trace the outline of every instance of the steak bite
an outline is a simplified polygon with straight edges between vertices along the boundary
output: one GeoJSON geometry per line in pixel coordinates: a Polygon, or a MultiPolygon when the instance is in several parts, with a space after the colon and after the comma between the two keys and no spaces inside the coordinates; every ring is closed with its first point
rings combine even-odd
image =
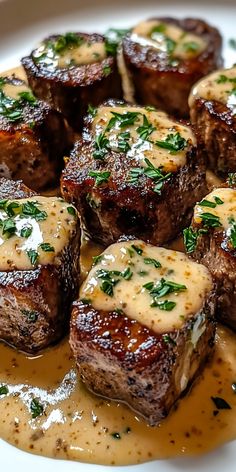
{"type": "Polygon", "coordinates": [[[122,92],[120,79],[117,68],[116,59],[109,47],[106,47],[106,41],[104,36],[97,34],[73,33],[67,33],[64,35],[56,35],[46,38],[37,49],[33,50],[30,56],[23,58],[22,61],[29,83],[35,95],[39,98],[43,99],[63,113],[71,126],[77,130],[80,130],[82,123],[82,117],[87,111],[89,105],[96,106],[109,97],[118,98],[122,98],[122,92]]]}
{"type": "Polygon", "coordinates": [[[189,18],[180,20],[180,19],[162,17],[150,19],[139,24],[127,35],[123,38],[122,51],[125,66],[134,91],[134,98],[139,104],[152,105],[171,114],[181,117],[189,117],[188,96],[192,86],[197,80],[212,71],[222,66],[221,50],[222,46],[222,39],[218,30],[212,27],[202,20],[189,18]]]}
{"type": "Polygon", "coordinates": [[[193,258],[207,267],[211,273],[216,283],[216,313],[219,320],[236,330],[236,190],[233,188],[216,188],[203,199],[200,203],[195,206],[193,219],[190,228],[184,230],[184,235],[186,250],[193,258]]]}
{"type": "Polygon", "coordinates": [[[62,193],[67,201],[73,202],[78,210],[86,233],[97,242],[108,245],[116,241],[123,234],[135,236],[159,245],[173,239],[190,221],[193,204],[206,194],[205,170],[202,160],[198,157],[195,145],[195,138],[190,128],[172,120],[164,113],[148,108],[128,106],[121,102],[110,101],[86,117],[82,140],[77,142],[62,176],[61,185],[62,193]]]}
{"type": "Polygon", "coordinates": [[[38,100],[33,96],[31,91],[24,81],[13,76],[9,77],[0,77],[0,177],[12,178],[13,180],[22,179],[26,185],[37,191],[58,185],[59,178],[63,165],[63,156],[68,153],[72,145],[72,138],[68,126],[60,113],[54,110],[46,103],[38,100]]]}
{"type": "Polygon", "coordinates": [[[71,322],[70,343],[82,379],[88,388],[100,395],[123,402],[143,416],[149,424],[154,425],[167,415],[176,401],[197,375],[213,348],[215,331],[214,314],[213,282],[210,274],[206,268],[189,260],[185,254],[149,245],[140,240],[126,240],[112,245],[94,259],[94,265],[83,284],[80,293],[80,300],[74,303],[71,322]]]}
{"type": "Polygon", "coordinates": [[[69,323],[70,306],[78,291],[80,234],[79,223],[75,208],[70,206],[60,198],[54,197],[44,197],[34,194],[21,183],[0,179],[0,324],[0,339],[26,352],[33,353],[56,341],[65,334],[69,323]]]}
{"type": "Polygon", "coordinates": [[[196,129],[199,142],[206,154],[208,161],[208,167],[221,177],[225,177],[227,173],[236,171],[236,66],[229,69],[220,70],[211,74],[200,81],[195,85],[189,98],[191,120],[196,129]]]}

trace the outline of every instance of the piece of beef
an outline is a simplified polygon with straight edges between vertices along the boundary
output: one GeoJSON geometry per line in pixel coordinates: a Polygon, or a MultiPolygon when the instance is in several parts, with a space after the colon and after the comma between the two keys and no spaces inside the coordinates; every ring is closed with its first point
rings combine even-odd
{"type": "Polygon", "coordinates": [[[223,203],[216,204],[215,208],[197,205],[194,212],[194,216],[190,228],[185,230],[185,244],[187,251],[192,258],[207,267],[211,273],[216,283],[216,314],[219,321],[226,324],[235,330],[236,328],[236,241],[235,237],[236,225],[236,190],[227,188],[215,188],[203,201],[209,201],[214,204],[219,198],[223,203]],[[201,217],[199,211],[199,207],[203,213],[208,215],[201,217]]]}
{"type": "MultiPolygon", "coordinates": [[[[81,299],[73,304],[70,335],[70,343],[81,378],[87,387],[95,393],[115,400],[124,402],[131,408],[140,414],[151,425],[155,425],[162,419],[166,417],[176,401],[199,373],[207,358],[212,352],[214,343],[215,323],[213,318],[214,312],[214,290],[212,282],[201,293],[201,307],[185,316],[181,311],[182,321],[176,326],[170,326],[172,311],[159,311],[154,317],[168,320],[168,328],[158,327],[151,329],[135,317],[135,301],[141,292],[138,288],[143,286],[144,271],[131,287],[132,278],[126,278],[127,290],[133,302],[130,302],[132,317],[126,316],[127,306],[123,303],[123,310],[117,309],[109,311],[101,308],[94,308],[90,292],[84,300],[87,289],[82,287],[80,295],[81,299]]],[[[170,264],[165,267],[170,269],[169,279],[173,278],[171,262],[179,253],[161,248],[155,248],[156,260],[160,261],[160,252],[165,251],[170,264]]],[[[194,289],[196,293],[201,285],[203,279],[209,272],[204,269],[194,289]]],[[[120,280],[114,286],[114,290],[120,290],[116,301],[123,300],[120,280]]],[[[96,293],[96,303],[98,303],[97,287],[95,282],[96,272],[89,274],[96,293]]],[[[189,270],[188,258],[182,253],[182,264],[183,270],[189,270]]],[[[99,265],[98,269],[103,267],[104,276],[108,277],[107,267],[99,265]]],[[[111,250],[109,261],[113,261],[115,256],[111,250]]],[[[130,267],[134,275],[136,261],[130,267]]],[[[156,271],[155,284],[158,280],[158,269],[153,269],[156,271]]],[[[140,298],[138,309],[144,309],[140,298]]],[[[140,248],[141,242],[132,241],[140,248]]],[[[150,270],[150,266],[144,264],[145,270],[150,270]]],[[[146,280],[153,280],[149,273],[146,280]]],[[[199,267],[202,271],[204,266],[194,265],[199,267]]],[[[175,299],[178,304],[178,294],[175,299]]],[[[144,251],[146,246],[141,245],[144,251]]],[[[135,247],[131,245],[129,250],[135,247]]],[[[106,289],[104,284],[102,290],[106,289]]]]}
{"type": "Polygon", "coordinates": [[[106,51],[106,41],[104,36],[97,34],[73,33],[68,33],[64,35],[54,35],[47,38],[43,42],[44,48],[50,47],[53,55],[55,53],[57,58],[64,57],[64,53],[68,53],[72,54],[76,48],[83,48],[89,46],[93,57],[89,63],[88,58],[90,53],[89,49],[84,53],[84,57],[77,58],[80,63],[73,59],[67,64],[62,63],[60,67],[52,60],[48,62],[44,62],[43,53],[36,49],[29,56],[22,58],[22,63],[26,73],[30,85],[35,95],[44,100],[63,113],[71,126],[78,131],[81,129],[83,115],[86,113],[89,105],[96,106],[109,97],[120,98],[122,97],[121,83],[117,68],[116,59],[113,55],[106,51]],[[102,52],[92,52],[96,44],[102,45],[102,52]]]}
{"type": "Polygon", "coordinates": [[[72,146],[72,134],[62,115],[57,111],[52,109],[49,105],[42,101],[37,100],[32,94],[26,83],[14,76],[8,77],[0,78],[0,177],[12,178],[13,180],[22,179],[26,185],[37,191],[43,190],[58,185],[60,174],[64,164],[63,157],[68,154],[72,146]]]}
{"type": "Polygon", "coordinates": [[[225,178],[228,172],[236,172],[236,117],[235,113],[236,107],[235,102],[236,67],[219,71],[206,77],[194,87],[190,102],[190,109],[191,121],[195,128],[199,143],[205,153],[208,167],[212,170],[220,177],[225,178]],[[198,95],[199,84],[205,84],[208,96],[201,97],[201,91],[198,95]],[[223,95],[221,100],[217,100],[220,96],[215,95],[219,87],[225,87],[225,98],[223,95]],[[227,80],[227,73],[230,72],[229,80],[227,80]]]}
{"type": "MultiPolygon", "coordinates": [[[[34,353],[57,341],[67,333],[70,313],[70,306],[78,291],[80,235],[79,222],[77,221],[70,233],[61,253],[56,253],[49,264],[32,264],[32,269],[22,270],[13,267],[7,270],[0,268],[0,338],[18,349],[30,353],[34,353]]],[[[25,198],[32,202],[32,197],[36,196],[33,200],[37,202],[37,196],[20,181],[15,182],[0,178],[0,199],[2,209],[5,200],[13,201],[25,198]]],[[[54,238],[60,237],[55,233],[54,238]]]]}
{"type": "MultiPolygon", "coordinates": [[[[89,237],[98,242],[107,245],[113,243],[123,234],[132,235],[159,245],[175,238],[191,219],[193,205],[207,193],[206,187],[204,162],[198,155],[194,142],[194,136],[189,128],[184,127],[185,131],[189,129],[190,139],[185,143],[186,161],[184,165],[179,167],[174,165],[179,153],[170,150],[168,156],[173,173],[164,172],[164,178],[158,178],[158,171],[163,172],[161,157],[153,175],[150,168],[147,174],[142,174],[144,167],[140,166],[140,162],[145,158],[149,159],[162,148],[154,146],[149,150],[153,136],[160,139],[158,132],[161,128],[163,120],[169,119],[165,114],[139,107],[124,106],[121,102],[110,101],[98,109],[96,116],[88,115],[86,119],[82,140],[77,142],[62,176],[61,185],[62,194],[66,200],[73,203],[79,211],[84,228],[89,237]],[[113,129],[106,133],[105,125],[109,122],[104,119],[108,110],[123,113],[140,113],[141,118],[137,124],[138,128],[130,126],[120,128],[120,136],[126,136],[121,132],[130,133],[141,133],[143,116],[146,115],[150,126],[151,120],[157,127],[153,134],[149,134],[146,140],[138,141],[138,135],[123,143],[114,144],[113,129]],[[111,146],[106,150],[103,158],[97,158],[96,151],[100,145],[98,141],[103,135],[106,140],[110,135],[111,146]],[[106,175],[110,177],[99,182],[92,176],[96,174],[101,176],[106,175]],[[147,146],[147,150],[140,154],[141,146],[147,146]],[[95,133],[96,126],[100,128],[101,134],[95,133]],[[120,149],[121,144],[128,147],[120,149]],[[99,115],[99,123],[95,121],[99,115]]],[[[178,132],[182,132],[180,123],[173,121],[168,122],[170,127],[165,136],[178,136],[178,132]]],[[[116,133],[118,124],[116,123],[114,128],[116,133]]]]}
{"type": "Polygon", "coordinates": [[[155,22],[159,25],[159,36],[162,32],[165,36],[165,25],[176,26],[182,29],[185,34],[195,35],[205,42],[206,47],[197,52],[197,46],[195,40],[187,39],[183,46],[186,52],[188,47],[189,54],[185,57],[175,56],[175,50],[177,50],[178,42],[176,47],[172,39],[167,38],[166,46],[168,52],[163,52],[163,44],[159,50],[148,42],[146,36],[133,33],[137,30],[134,28],[132,32],[124,37],[122,47],[124,61],[129,79],[134,89],[134,98],[138,103],[146,105],[152,105],[158,108],[176,116],[185,118],[189,116],[188,98],[191,88],[195,82],[205,75],[222,66],[222,58],[221,54],[222,46],[222,39],[219,31],[202,20],[190,18],[182,19],[177,19],[166,17],[160,17],[147,20],[152,25],[151,30],[155,22]],[[164,25],[162,31],[160,25],[164,25]]]}

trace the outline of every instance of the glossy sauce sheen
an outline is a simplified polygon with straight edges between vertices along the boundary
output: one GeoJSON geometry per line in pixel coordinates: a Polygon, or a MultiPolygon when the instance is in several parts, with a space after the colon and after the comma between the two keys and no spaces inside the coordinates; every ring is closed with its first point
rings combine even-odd
{"type": "MultiPolygon", "coordinates": [[[[67,209],[71,206],[59,198],[35,196],[25,199],[9,201],[9,204],[13,202],[22,205],[30,202],[34,204],[40,211],[45,212],[45,219],[38,221],[34,216],[23,216],[20,212],[10,219],[15,221],[16,230],[15,234],[7,239],[0,227],[0,271],[17,269],[22,270],[32,269],[32,264],[27,253],[29,251],[37,251],[39,255],[37,263],[44,265],[52,263],[56,263],[56,257],[65,247],[76,228],[76,216],[69,213],[67,209]],[[21,231],[25,228],[31,228],[32,231],[29,237],[21,237],[21,231]],[[40,245],[45,243],[50,245],[53,250],[45,250],[40,245]]],[[[0,218],[3,222],[9,218],[4,209],[0,209],[0,218]]]]}
{"type": "Polygon", "coordinates": [[[119,113],[124,115],[128,112],[137,112],[138,116],[133,125],[128,126],[125,130],[130,133],[130,139],[129,141],[131,149],[127,152],[127,157],[135,158],[140,166],[146,166],[144,159],[147,158],[154,166],[158,167],[162,166],[166,172],[174,172],[186,164],[186,148],[175,153],[171,152],[167,149],[162,148],[156,145],[154,141],[162,141],[166,139],[168,135],[179,132],[182,137],[194,145],[196,141],[191,129],[169,119],[164,112],[149,111],[148,109],[139,107],[126,108],[122,107],[105,107],[99,107],[93,122],[93,128],[97,136],[105,131],[106,137],[109,139],[110,147],[118,148],[118,135],[123,131],[119,126],[119,121],[107,132],[106,127],[113,116],[111,112],[119,113]],[[143,117],[145,116],[155,129],[150,135],[148,140],[142,140],[137,130],[143,125],[143,117]]]}
{"type": "MultiPolygon", "coordinates": [[[[10,393],[0,396],[0,425],[1,437],[12,444],[30,452],[56,458],[61,458],[95,463],[116,465],[133,464],[156,459],[175,457],[179,455],[197,455],[210,450],[236,437],[236,426],[233,419],[236,411],[236,396],[232,389],[232,384],[236,379],[235,357],[236,353],[236,337],[228,329],[219,327],[214,357],[206,366],[203,373],[187,396],[180,401],[168,418],[155,428],[147,426],[143,420],[123,405],[96,397],[85,389],[82,383],[78,380],[74,362],[66,339],[57,346],[51,348],[34,358],[18,353],[4,344],[0,344],[1,367],[0,386],[7,385],[10,393]],[[33,420],[30,405],[35,397],[44,408],[44,413],[33,420]],[[231,410],[218,410],[210,397],[222,397],[230,404],[231,410]]],[[[90,256],[102,251],[89,243],[82,250],[82,267],[87,271],[91,262],[90,256]]]]}
{"type": "Polygon", "coordinates": [[[224,104],[236,115],[236,92],[235,94],[236,86],[236,66],[229,69],[225,69],[215,72],[200,80],[193,88],[189,97],[189,107],[193,106],[195,100],[199,98],[206,100],[212,100],[220,102],[224,104]]]}
{"type": "Polygon", "coordinates": [[[236,218],[236,190],[229,188],[219,188],[214,190],[203,199],[216,204],[216,206],[214,208],[203,206],[199,204],[195,206],[194,213],[194,219],[196,223],[201,223],[201,214],[207,212],[219,217],[220,224],[226,231],[230,226],[230,218],[236,218]],[[216,203],[218,197],[222,203],[217,204],[216,203]]]}
{"type": "Polygon", "coordinates": [[[98,310],[113,311],[120,308],[128,317],[137,321],[158,333],[163,333],[178,329],[185,323],[186,319],[201,310],[205,299],[213,287],[211,276],[206,267],[193,262],[183,253],[149,245],[137,240],[134,245],[132,241],[113,244],[103,252],[101,261],[92,268],[80,291],[80,298],[89,299],[93,307],[98,310]],[[184,287],[183,291],[177,291],[158,298],[158,302],[162,304],[166,299],[177,304],[169,311],[165,311],[157,306],[151,306],[152,297],[144,285],[152,282],[156,287],[162,279],[180,284],[184,287]],[[103,271],[117,271],[123,274],[129,269],[127,277],[113,275],[118,282],[114,287],[114,293],[111,297],[101,289],[102,280],[98,275],[103,271]],[[137,250],[143,253],[138,254],[137,250]]]}
{"type": "Polygon", "coordinates": [[[3,85],[2,89],[5,95],[13,99],[19,99],[19,94],[22,92],[30,92],[30,90],[27,86],[23,84],[21,85],[6,84],[4,85],[3,85]]]}
{"type": "Polygon", "coordinates": [[[199,36],[187,32],[175,25],[166,23],[162,23],[151,19],[150,21],[142,22],[135,27],[132,31],[131,39],[135,42],[139,43],[142,46],[148,46],[154,48],[161,53],[169,54],[168,49],[168,43],[165,39],[168,38],[176,43],[171,55],[176,58],[181,59],[189,59],[198,55],[206,48],[206,42],[199,36]]]}

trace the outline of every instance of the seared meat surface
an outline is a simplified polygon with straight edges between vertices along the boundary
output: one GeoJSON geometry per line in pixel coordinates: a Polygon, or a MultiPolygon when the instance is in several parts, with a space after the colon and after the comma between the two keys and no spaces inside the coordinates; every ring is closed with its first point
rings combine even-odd
{"type": "Polygon", "coordinates": [[[223,62],[221,54],[222,44],[222,39],[219,31],[202,20],[189,18],[182,20],[166,17],[150,19],[137,25],[123,40],[122,47],[124,62],[130,82],[134,90],[134,99],[141,104],[154,106],[176,116],[185,118],[189,116],[188,98],[191,88],[195,82],[208,73],[221,67],[223,62]]]}
{"type": "Polygon", "coordinates": [[[34,97],[25,82],[13,76],[0,78],[0,177],[11,178],[15,180],[22,179],[26,185],[37,191],[58,185],[60,174],[63,167],[63,158],[69,151],[72,146],[72,136],[68,126],[61,114],[53,109],[46,103],[38,100],[34,97]]]}
{"type": "Polygon", "coordinates": [[[195,86],[189,99],[191,120],[195,127],[199,143],[205,153],[209,168],[213,170],[218,176],[225,178],[228,172],[236,172],[236,117],[235,113],[236,109],[235,101],[236,79],[236,67],[231,68],[218,71],[206,77],[195,86]]]}
{"type": "Polygon", "coordinates": [[[70,306],[77,293],[78,288],[79,266],[80,231],[75,209],[56,197],[40,197],[26,187],[19,181],[15,182],[0,178],[1,227],[0,262],[0,338],[17,348],[30,353],[36,352],[61,338],[67,331],[69,322],[70,306]]]}
{"type": "Polygon", "coordinates": [[[31,55],[22,59],[22,63],[26,73],[30,85],[34,93],[37,97],[46,101],[55,108],[63,113],[71,126],[77,130],[81,129],[83,115],[86,113],[89,105],[96,106],[109,97],[118,98],[122,97],[121,83],[117,68],[116,59],[106,48],[106,42],[104,36],[96,34],[74,33],[68,33],[64,35],[57,35],[51,36],[45,39],[40,47],[32,52],[31,55]]]}
{"type": "Polygon", "coordinates": [[[232,188],[216,188],[201,202],[195,207],[193,220],[190,228],[185,230],[185,240],[186,250],[193,259],[205,265],[211,273],[216,283],[216,300],[217,304],[216,313],[219,321],[229,325],[231,328],[236,329],[236,227],[236,190],[232,188]]]}
{"type": "Polygon", "coordinates": [[[150,425],[154,425],[167,415],[174,404],[199,373],[200,369],[212,351],[214,343],[215,324],[213,319],[214,309],[212,278],[204,266],[194,264],[183,254],[161,248],[156,248],[145,244],[140,240],[120,242],[109,247],[102,255],[95,259],[95,265],[82,286],[80,294],[81,299],[73,304],[70,337],[70,344],[75,357],[80,376],[87,387],[96,393],[115,400],[122,401],[143,416],[150,425]]]}
{"type": "Polygon", "coordinates": [[[82,140],[77,142],[62,176],[61,184],[62,194],[67,201],[74,203],[80,214],[86,233],[97,242],[107,245],[114,242],[123,234],[136,236],[156,244],[162,244],[174,238],[190,221],[193,205],[206,193],[205,170],[203,160],[199,158],[195,144],[195,138],[190,128],[171,120],[163,113],[148,108],[125,106],[123,102],[110,101],[98,108],[94,115],[87,115],[82,140]]]}

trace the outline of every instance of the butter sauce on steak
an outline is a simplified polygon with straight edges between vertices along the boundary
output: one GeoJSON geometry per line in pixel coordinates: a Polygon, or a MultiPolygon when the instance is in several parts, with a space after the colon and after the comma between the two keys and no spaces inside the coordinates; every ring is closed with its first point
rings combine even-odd
{"type": "Polygon", "coordinates": [[[58,185],[61,171],[63,167],[63,156],[68,153],[72,146],[72,136],[71,131],[63,117],[58,111],[54,110],[46,103],[37,99],[24,81],[14,76],[8,77],[0,77],[0,177],[11,178],[15,180],[22,179],[27,186],[37,191],[58,185]]]}
{"type": "Polygon", "coordinates": [[[80,289],[80,300],[74,303],[71,322],[70,343],[82,379],[88,388],[100,395],[119,401],[123,401],[140,414],[152,425],[156,424],[169,413],[172,406],[193,380],[212,351],[215,331],[214,314],[214,287],[210,273],[204,266],[195,263],[182,253],[152,246],[138,240],[126,240],[108,247],[101,255],[94,258],[94,265],[80,289]]]}
{"type": "Polygon", "coordinates": [[[223,61],[221,56],[222,40],[219,31],[201,20],[189,18],[181,20],[167,17],[161,17],[148,19],[134,27],[131,32],[123,38],[122,45],[123,65],[126,69],[133,94],[134,100],[143,105],[152,105],[173,115],[186,118],[189,114],[188,97],[192,86],[198,79],[222,66],[223,61]]]}
{"type": "Polygon", "coordinates": [[[80,232],[79,223],[75,208],[69,205],[60,198],[54,197],[40,197],[26,187],[20,181],[14,182],[4,179],[0,179],[0,296],[1,300],[0,313],[0,338],[17,348],[30,353],[36,352],[61,338],[67,331],[69,322],[70,306],[77,293],[78,288],[79,268],[80,232]]]}
{"type": "Polygon", "coordinates": [[[61,185],[62,193],[67,201],[74,203],[79,212],[86,233],[97,242],[108,245],[116,241],[123,234],[136,236],[156,244],[162,244],[174,238],[190,221],[193,205],[206,193],[205,170],[203,160],[198,156],[195,138],[190,128],[170,119],[167,115],[150,107],[129,106],[122,102],[108,101],[86,117],[82,138],[77,142],[62,176],[61,185]]]}
{"type": "Polygon", "coordinates": [[[86,113],[89,105],[96,106],[109,97],[118,98],[122,97],[121,83],[117,68],[116,58],[107,46],[106,40],[104,36],[97,34],[73,33],[68,32],[64,35],[54,35],[47,38],[29,56],[22,59],[22,63],[26,73],[30,85],[35,95],[39,98],[43,99],[55,108],[63,113],[71,126],[78,131],[81,129],[83,115],[86,113]]]}

